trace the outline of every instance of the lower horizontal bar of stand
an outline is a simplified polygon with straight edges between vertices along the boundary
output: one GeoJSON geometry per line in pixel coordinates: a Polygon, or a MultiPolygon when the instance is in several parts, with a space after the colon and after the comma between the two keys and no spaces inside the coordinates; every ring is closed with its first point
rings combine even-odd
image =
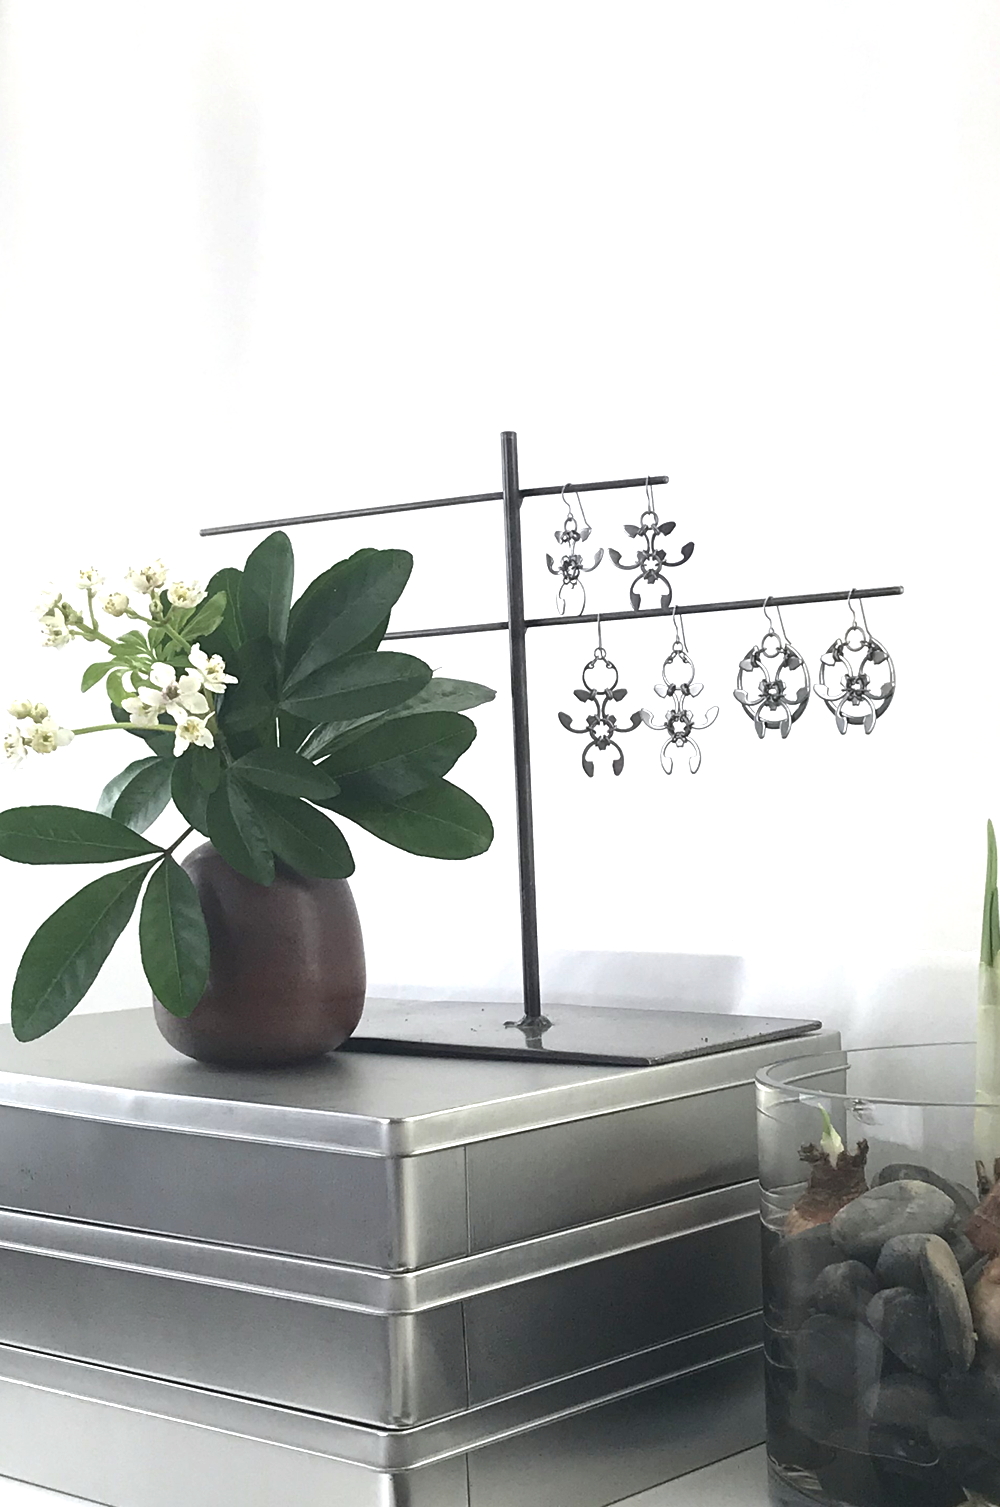
{"type": "MultiPolygon", "coordinates": [[[[770,606],[780,607],[840,602],[903,595],[902,585],[872,588],[853,588],[843,591],[768,597],[645,609],[585,614],[577,616],[557,616],[525,620],[526,628],[605,623],[667,617],[717,612],[747,610],[761,610],[766,602],[770,606]]],[[[510,625],[505,620],[488,623],[459,625],[427,629],[408,630],[386,633],[385,640],[415,639],[507,630],[510,625]]]]}
{"type": "MultiPolygon", "coordinates": [[[[492,492],[337,511],[207,527],[200,529],[200,537],[206,537],[248,531],[282,528],[312,523],[336,521],[492,501],[502,500],[503,492],[492,492]]],[[[583,483],[570,483],[552,486],[522,489],[521,498],[559,495],[564,491],[568,493],[609,491],[668,483],[669,477],[660,475],[647,477],[583,483]]]]}

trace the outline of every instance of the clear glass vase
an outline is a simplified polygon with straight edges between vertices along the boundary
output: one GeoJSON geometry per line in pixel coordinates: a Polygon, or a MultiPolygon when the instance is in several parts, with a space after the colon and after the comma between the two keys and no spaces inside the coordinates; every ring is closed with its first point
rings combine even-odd
{"type": "Polygon", "coordinates": [[[768,1436],[771,1500],[782,1507],[816,1503],[869,1507],[1000,1507],[1000,1186],[1000,1110],[974,1106],[974,1047],[934,1045],[827,1053],[779,1064],[758,1074],[757,1089],[765,1300],[768,1436]]]}

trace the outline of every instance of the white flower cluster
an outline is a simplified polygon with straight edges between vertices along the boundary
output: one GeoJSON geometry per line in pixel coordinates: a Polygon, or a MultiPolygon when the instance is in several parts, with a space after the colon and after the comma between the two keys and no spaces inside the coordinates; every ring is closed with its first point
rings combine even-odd
{"type": "Polygon", "coordinates": [[[8,709],[9,713],[15,720],[15,725],[5,734],[3,742],[5,756],[10,763],[18,765],[29,751],[44,754],[51,753],[57,748],[67,746],[74,738],[73,732],[60,726],[50,715],[48,709],[44,704],[23,700],[13,702],[8,709]]]}
{"type": "Polygon", "coordinates": [[[190,650],[188,667],[180,670],[163,662],[154,663],[148,673],[148,684],[138,687],[135,694],[122,702],[132,724],[146,729],[158,727],[160,715],[166,713],[175,720],[174,754],[179,757],[189,745],[213,748],[214,736],[207,723],[214,709],[204,693],[221,696],[228,685],[237,683],[235,677],[227,673],[223,659],[217,655],[209,656],[196,643],[190,650]]]}
{"type": "MultiPolygon", "coordinates": [[[[150,563],[130,568],[126,573],[127,584],[137,595],[149,597],[149,611],[154,620],[163,618],[159,594],[165,587],[170,606],[191,610],[205,600],[207,593],[200,582],[174,581],[167,585],[169,571],[163,560],[157,559],[150,563]]],[[[63,647],[75,636],[72,630],[86,625],[84,617],[55,587],[49,587],[42,595],[36,607],[36,614],[42,626],[44,646],[57,648],[63,647]]],[[[109,592],[95,602],[110,617],[143,616],[132,609],[128,594],[119,590],[109,592]]],[[[85,567],[78,570],[77,587],[87,593],[87,601],[92,612],[97,592],[105,583],[105,576],[95,567],[85,567]]]]}

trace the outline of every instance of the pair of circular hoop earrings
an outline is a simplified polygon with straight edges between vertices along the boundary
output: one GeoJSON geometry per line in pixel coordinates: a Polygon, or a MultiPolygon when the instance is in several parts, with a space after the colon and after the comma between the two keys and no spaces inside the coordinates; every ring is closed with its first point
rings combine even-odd
{"type": "MultiPolygon", "coordinates": [[[[770,596],[762,603],[768,626],[759,644],[754,645],[740,662],[735,695],[762,740],[768,731],[778,731],[783,739],[806,710],[812,689],[826,703],[841,734],[858,725],[869,735],[891,703],[895,689],[895,672],[888,652],[869,630],[863,605],[852,589],[847,598],[853,620],[844,635],[835,639],[821,657],[819,678],[814,687],[804,658],[789,640],[776,602],[777,629],[769,612],[770,596]]],[[[668,734],[660,752],[661,767],[670,775],[678,753],[687,752],[690,772],[697,773],[703,757],[693,734],[714,724],[720,708],[711,706],[700,718],[690,704],[705,688],[695,678],[695,666],[688,650],[683,617],[673,608],[674,639],[654,692],[668,703],[660,717],[646,708],[629,716],[628,725],[620,724],[614,708],[629,693],[619,685],[619,672],[605,651],[598,614],[598,645],[582,673],[583,686],[573,692],[578,700],[591,708],[580,728],[574,725],[571,714],[559,711],[558,718],[565,730],[588,737],[581,759],[585,775],[594,776],[593,752],[613,751],[612,772],[621,774],[625,758],[617,739],[643,725],[668,734]]]]}
{"type": "Polygon", "coordinates": [[[808,707],[811,689],[823,700],[835,718],[838,731],[845,735],[850,726],[862,726],[866,734],[872,733],[879,718],[889,709],[895,690],[895,670],[887,650],[870,632],[863,604],[852,589],[847,598],[852,620],[844,635],[835,639],[821,656],[819,678],[814,685],[803,657],[788,639],[778,604],[773,605],[779,627],[774,626],[766,597],[763,607],[768,627],[759,644],[753,646],[741,661],[734,696],[754,723],[758,736],[763,739],[767,731],[778,731],[784,739],[808,707]]]}

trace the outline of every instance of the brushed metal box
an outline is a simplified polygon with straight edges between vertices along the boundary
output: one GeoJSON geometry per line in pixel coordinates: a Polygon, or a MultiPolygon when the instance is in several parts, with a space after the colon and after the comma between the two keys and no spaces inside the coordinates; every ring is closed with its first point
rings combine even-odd
{"type": "Polygon", "coordinates": [[[0,1345],[0,1473],[115,1507],[218,1507],[271,1507],[284,1502],[311,1507],[601,1507],[761,1442],[764,1436],[759,1319],[746,1319],[415,1429],[383,1431],[0,1345]]]}
{"type": "Polygon", "coordinates": [[[760,1312],[758,1185],[748,1182],[409,1273],[387,1273],[0,1211],[0,1343],[392,1429],[419,1425],[760,1312]]]}
{"type": "Polygon", "coordinates": [[[180,1058],[161,1040],[148,1008],[72,1018],[51,1036],[24,1046],[0,1030],[0,1206],[28,1213],[391,1271],[435,1265],[756,1177],[753,1074],[774,1059],[836,1048],[837,1033],[822,1032],[652,1067],[620,1068],[341,1053],[306,1067],[268,1072],[224,1072],[180,1058]]]}

